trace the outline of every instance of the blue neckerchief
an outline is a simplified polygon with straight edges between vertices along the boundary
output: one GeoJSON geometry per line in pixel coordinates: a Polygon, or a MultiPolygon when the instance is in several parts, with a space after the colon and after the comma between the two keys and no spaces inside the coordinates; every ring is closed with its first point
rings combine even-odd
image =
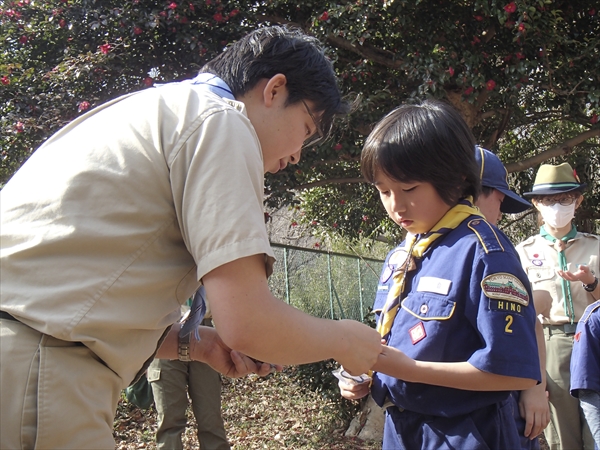
{"type": "Polygon", "coordinates": [[[199,73],[195,78],[188,80],[183,81],[183,83],[188,83],[193,85],[201,89],[206,89],[212,92],[221,97],[226,98],[232,100],[236,100],[232,92],[228,85],[221,79],[214,74],[206,73],[199,73]]]}
{"type": "MultiPolygon", "coordinates": [[[[221,79],[215,75],[208,73],[200,73],[195,78],[182,81],[178,83],[190,84],[199,89],[209,91],[223,98],[231,100],[236,100],[232,92],[228,85],[221,79]]],[[[171,84],[170,82],[165,84],[154,84],[154,86],[159,88],[171,84]]]]}

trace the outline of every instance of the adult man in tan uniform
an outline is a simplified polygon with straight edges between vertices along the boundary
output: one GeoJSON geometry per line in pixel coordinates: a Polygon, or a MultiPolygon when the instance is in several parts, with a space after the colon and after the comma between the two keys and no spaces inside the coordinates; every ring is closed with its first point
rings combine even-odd
{"type": "Polygon", "coordinates": [[[334,115],[345,111],[331,65],[316,40],[295,31],[275,27],[259,29],[242,39],[206,65],[202,73],[191,82],[173,83],[116,99],[93,110],[64,127],[38,149],[2,190],[0,205],[1,235],[0,372],[0,448],[113,449],[112,422],[120,390],[129,385],[153,357],[204,361],[228,376],[268,372],[268,364],[257,365],[245,355],[275,364],[295,364],[334,358],[355,374],[370,369],[382,349],[378,334],[372,329],[355,321],[332,321],[311,317],[274,298],[268,289],[267,276],[274,261],[263,220],[263,174],[280,170],[299,161],[302,146],[329,131],[334,115]],[[216,329],[201,327],[188,344],[179,334],[179,308],[197,289],[202,281],[210,298],[216,329]]]}

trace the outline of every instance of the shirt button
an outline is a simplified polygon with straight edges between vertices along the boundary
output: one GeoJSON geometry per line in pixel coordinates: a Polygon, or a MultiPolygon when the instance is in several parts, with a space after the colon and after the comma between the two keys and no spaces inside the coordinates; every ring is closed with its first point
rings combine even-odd
{"type": "Polygon", "coordinates": [[[422,306],[421,304],[420,310],[421,314],[426,314],[428,310],[428,306],[427,304],[423,304],[422,306]]]}

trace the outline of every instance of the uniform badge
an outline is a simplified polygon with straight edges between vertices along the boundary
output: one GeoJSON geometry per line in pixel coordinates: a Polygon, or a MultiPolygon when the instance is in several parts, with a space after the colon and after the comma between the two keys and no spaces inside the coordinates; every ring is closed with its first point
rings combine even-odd
{"type": "Polygon", "coordinates": [[[481,281],[481,287],[483,291],[488,298],[502,300],[517,303],[524,306],[528,306],[529,302],[529,295],[524,285],[516,276],[509,273],[503,273],[501,272],[489,275],[481,281]]]}
{"type": "Polygon", "coordinates": [[[533,265],[538,266],[538,267],[543,265],[543,262],[541,260],[537,259],[534,259],[531,261],[533,265]]]}
{"type": "Polygon", "coordinates": [[[414,345],[425,338],[426,337],[426,333],[423,322],[419,322],[418,324],[409,329],[409,333],[411,340],[413,344],[414,345]]]}
{"type": "Polygon", "coordinates": [[[579,332],[577,332],[574,336],[575,341],[578,342],[580,341],[581,335],[582,334],[581,331],[579,332]]]}
{"type": "Polygon", "coordinates": [[[393,272],[393,267],[390,267],[389,265],[385,267],[381,276],[380,281],[382,283],[386,283],[389,279],[393,272]]]}

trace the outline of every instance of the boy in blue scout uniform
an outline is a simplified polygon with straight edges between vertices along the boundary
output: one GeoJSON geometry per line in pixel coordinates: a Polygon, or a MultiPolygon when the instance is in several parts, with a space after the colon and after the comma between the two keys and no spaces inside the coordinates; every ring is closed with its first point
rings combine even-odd
{"type": "Polygon", "coordinates": [[[570,366],[571,373],[570,388],[571,395],[580,399],[580,403],[594,439],[596,450],[600,449],[600,299],[587,307],[578,324],[575,334],[570,366]]]}
{"type": "MultiPolygon", "coordinates": [[[[480,191],[479,175],[473,154],[474,138],[457,111],[441,102],[427,101],[418,106],[405,105],[392,112],[377,125],[365,143],[361,163],[363,174],[379,191],[382,202],[391,218],[408,231],[407,240],[387,257],[375,302],[379,330],[387,344],[376,365],[371,391],[374,400],[386,409],[383,449],[449,448],[519,448],[519,438],[509,397],[510,391],[527,389],[541,379],[534,328],[535,314],[526,277],[508,239],[497,229],[489,224],[473,205],[480,191]]],[[[351,386],[339,384],[345,398],[360,398],[368,393],[368,383],[351,386]]]]}

